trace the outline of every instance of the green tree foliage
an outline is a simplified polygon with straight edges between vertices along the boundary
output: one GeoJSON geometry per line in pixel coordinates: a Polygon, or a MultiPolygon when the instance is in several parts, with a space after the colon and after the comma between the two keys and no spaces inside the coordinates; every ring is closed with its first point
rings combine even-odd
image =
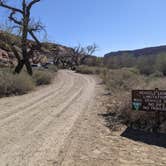
{"type": "Polygon", "coordinates": [[[156,69],[162,73],[164,74],[162,75],[166,75],[166,53],[162,53],[164,54],[161,54],[157,57],[156,62],[156,69]]]}
{"type": "Polygon", "coordinates": [[[126,67],[129,68],[135,68],[139,69],[140,73],[146,75],[151,75],[157,73],[160,75],[166,75],[166,53],[161,53],[163,54],[152,55],[148,55],[136,56],[129,54],[125,54],[118,56],[113,56],[104,58],[103,62],[105,66],[111,69],[118,69],[126,67]]]}
{"type": "Polygon", "coordinates": [[[136,62],[136,66],[140,71],[141,74],[149,75],[155,72],[156,68],[155,70],[156,56],[141,56],[139,57],[138,57],[136,62]]]}

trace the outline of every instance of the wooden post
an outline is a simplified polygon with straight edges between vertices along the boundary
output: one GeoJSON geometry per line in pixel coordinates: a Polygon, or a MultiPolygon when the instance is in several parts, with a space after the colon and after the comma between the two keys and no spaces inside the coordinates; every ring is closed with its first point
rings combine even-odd
{"type": "MultiPolygon", "coordinates": [[[[155,132],[158,133],[159,132],[160,122],[160,112],[161,111],[157,110],[155,112],[155,124],[156,122],[155,127],[155,132]]],[[[158,93],[159,89],[157,88],[156,87],[155,92],[156,94],[154,95],[158,95],[158,93]]]]}
{"type": "Polygon", "coordinates": [[[160,122],[160,111],[157,111],[156,109],[155,116],[155,121],[156,125],[155,123],[155,128],[154,132],[157,133],[159,132],[160,122]]]}

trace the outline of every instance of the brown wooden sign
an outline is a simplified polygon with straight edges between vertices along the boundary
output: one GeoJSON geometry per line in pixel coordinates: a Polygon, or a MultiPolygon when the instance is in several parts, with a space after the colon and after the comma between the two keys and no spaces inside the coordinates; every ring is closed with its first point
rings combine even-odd
{"type": "Polygon", "coordinates": [[[164,90],[160,90],[157,89],[153,90],[133,90],[132,93],[132,109],[135,110],[140,111],[138,110],[143,111],[166,111],[166,91],[164,90]]]}

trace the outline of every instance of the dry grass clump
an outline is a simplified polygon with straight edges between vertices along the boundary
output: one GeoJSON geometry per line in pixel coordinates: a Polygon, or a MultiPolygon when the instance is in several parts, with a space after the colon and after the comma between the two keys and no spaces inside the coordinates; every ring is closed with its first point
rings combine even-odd
{"type": "Polygon", "coordinates": [[[49,71],[53,72],[57,72],[58,70],[58,68],[54,65],[50,65],[48,68],[49,71]]]}
{"type": "Polygon", "coordinates": [[[137,70],[132,68],[126,69],[128,68],[122,68],[124,69],[111,70],[107,70],[103,72],[102,71],[101,78],[102,78],[104,83],[106,84],[107,88],[113,92],[122,91],[128,91],[134,88],[144,87],[145,85],[145,80],[143,76],[141,76],[137,70]]]}
{"type": "Polygon", "coordinates": [[[79,66],[76,68],[76,72],[78,73],[85,74],[99,74],[105,70],[107,70],[105,68],[97,67],[88,66],[82,65],[83,66],[79,66]]]}
{"type": "Polygon", "coordinates": [[[51,83],[53,78],[53,74],[49,71],[47,70],[35,70],[33,75],[33,79],[36,85],[38,86],[43,85],[47,85],[51,83]]]}
{"type": "Polygon", "coordinates": [[[10,72],[8,71],[4,72],[6,71],[0,71],[0,97],[14,95],[21,95],[27,93],[29,91],[34,89],[35,85],[31,77],[29,76],[25,73],[24,72],[19,75],[14,75],[10,72]]]}
{"type": "Polygon", "coordinates": [[[15,95],[21,95],[26,93],[32,90],[37,86],[50,84],[55,75],[55,72],[57,72],[57,68],[52,67],[48,69],[41,69],[43,70],[36,69],[34,72],[33,76],[31,77],[24,71],[18,75],[16,74],[14,75],[10,69],[6,68],[1,68],[0,71],[0,97],[15,95]]]}

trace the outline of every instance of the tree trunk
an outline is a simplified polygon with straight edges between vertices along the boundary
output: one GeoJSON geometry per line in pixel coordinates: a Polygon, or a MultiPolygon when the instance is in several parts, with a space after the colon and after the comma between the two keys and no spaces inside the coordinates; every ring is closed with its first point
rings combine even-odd
{"type": "Polygon", "coordinates": [[[24,65],[24,61],[23,60],[19,60],[21,61],[18,61],[18,64],[15,69],[15,73],[19,74],[21,71],[24,65]]]}
{"type": "Polygon", "coordinates": [[[27,13],[26,3],[24,1],[23,8],[23,24],[22,39],[22,49],[23,61],[23,65],[19,64],[21,65],[18,65],[18,67],[20,66],[19,71],[19,73],[25,64],[27,71],[29,75],[32,75],[33,74],[31,64],[30,64],[28,55],[27,50],[27,38],[28,32],[29,16],[31,14],[27,13]]]}

